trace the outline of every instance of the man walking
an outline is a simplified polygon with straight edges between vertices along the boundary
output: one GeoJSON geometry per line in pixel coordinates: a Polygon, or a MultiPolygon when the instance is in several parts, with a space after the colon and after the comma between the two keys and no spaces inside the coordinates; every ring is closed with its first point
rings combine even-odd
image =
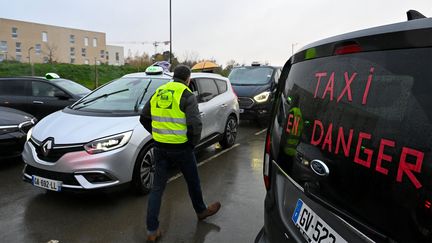
{"type": "Polygon", "coordinates": [[[180,169],[187,183],[189,195],[196,213],[198,220],[202,220],[218,212],[221,206],[220,202],[216,202],[207,207],[203,200],[195,156],[193,150],[200,140],[202,125],[199,114],[197,101],[195,96],[188,87],[190,80],[191,71],[187,66],[181,65],[175,68],[173,78],[175,82],[170,82],[158,88],[153,96],[146,104],[143,110],[140,120],[146,130],[151,133],[155,142],[155,147],[154,151],[155,159],[155,173],[153,186],[151,190],[148,202],[147,217],[147,242],[153,242],[161,237],[158,218],[161,204],[161,200],[167,181],[167,170],[171,165],[176,163],[180,169]]]}

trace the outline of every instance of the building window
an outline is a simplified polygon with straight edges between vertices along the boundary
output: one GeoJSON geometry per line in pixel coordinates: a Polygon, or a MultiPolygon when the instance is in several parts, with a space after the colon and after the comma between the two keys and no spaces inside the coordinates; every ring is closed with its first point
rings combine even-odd
{"type": "Polygon", "coordinates": [[[70,58],[70,63],[73,64],[75,63],[75,58],[70,57],[72,58],[70,58]]]}
{"type": "Polygon", "coordinates": [[[20,42],[16,42],[16,53],[21,53],[21,43],[20,42]]]}
{"type": "Polygon", "coordinates": [[[18,53],[16,55],[16,61],[21,61],[22,59],[22,55],[18,53]]]}
{"type": "Polygon", "coordinates": [[[116,52],[115,55],[115,60],[118,61],[119,61],[119,52],[116,52]]]}
{"type": "Polygon", "coordinates": [[[70,43],[73,44],[75,43],[75,35],[70,35],[70,43]]]}
{"type": "Polygon", "coordinates": [[[4,61],[5,59],[5,55],[2,53],[0,53],[0,62],[4,61]]]}
{"type": "Polygon", "coordinates": [[[35,47],[35,53],[38,55],[42,54],[41,53],[41,44],[36,44],[35,47]]]}
{"type": "Polygon", "coordinates": [[[42,41],[44,42],[48,42],[48,37],[47,32],[43,31],[45,32],[42,32],[42,41]]]}
{"type": "Polygon", "coordinates": [[[18,36],[17,29],[18,31],[17,27],[12,27],[12,38],[17,38],[18,36]]]}
{"type": "Polygon", "coordinates": [[[107,50],[106,55],[106,60],[109,60],[109,52],[107,50]]]}
{"type": "Polygon", "coordinates": [[[87,46],[88,46],[88,37],[85,37],[84,40],[84,45],[87,46]]]}
{"type": "Polygon", "coordinates": [[[93,47],[97,47],[97,38],[93,38],[93,47]]]}
{"type": "Polygon", "coordinates": [[[72,47],[70,49],[70,54],[71,58],[74,57],[75,57],[75,49],[76,48],[72,47]]]}
{"type": "Polygon", "coordinates": [[[86,48],[82,48],[82,56],[85,57],[86,57],[86,48]]]}
{"type": "Polygon", "coordinates": [[[7,41],[0,41],[0,52],[3,53],[7,52],[7,41]]]}
{"type": "Polygon", "coordinates": [[[98,59],[96,62],[97,65],[100,65],[101,63],[98,59]]]}
{"type": "Polygon", "coordinates": [[[46,55],[43,59],[43,63],[48,63],[49,61],[49,59],[46,55]]]}
{"type": "Polygon", "coordinates": [[[100,57],[103,58],[105,57],[105,52],[106,51],[102,50],[100,52],[100,57]]]}
{"type": "Polygon", "coordinates": [[[89,64],[89,60],[87,59],[85,59],[84,64],[88,64],[87,65],[89,64]]]}

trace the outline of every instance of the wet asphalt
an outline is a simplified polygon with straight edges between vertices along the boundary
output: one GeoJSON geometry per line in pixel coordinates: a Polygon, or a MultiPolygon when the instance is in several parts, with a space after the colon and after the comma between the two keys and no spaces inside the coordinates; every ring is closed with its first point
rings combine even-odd
{"type": "MultiPolygon", "coordinates": [[[[263,208],[265,192],[262,176],[262,165],[265,131],[255,123],[241,122],[235,146],[223,151],[216,144],[197,153],[202,190],[206,203],[217,201],[223,203],[219,213],[202,221],[197,220],[188,195],[185,180],[175,169],[171,173],[171,177],[164,194],[160,216],[160,225],[163,235],[159,242],[191,242],[195,243],[204,242],[212,243],[229,242],[252,242],[264,223],[263,208]]],[[[18,160],[0,162],[0,242],[90,242],[145,242],[146,238],[145,220],[148,196],[137,196],[126,189],[114,192],[82,193],[64,193],[48,192],[21,181],[22,160],[18,160]]]]}

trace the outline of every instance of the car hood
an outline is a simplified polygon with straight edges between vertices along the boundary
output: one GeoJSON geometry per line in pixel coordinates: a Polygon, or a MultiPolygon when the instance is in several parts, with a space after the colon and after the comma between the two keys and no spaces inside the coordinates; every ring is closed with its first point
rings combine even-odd
{"type": "Polygon", "coordinates": [[[14,109],[4,107],[0,107],[0,125],[17,125],[23,122],[28,121],[34,118],[33,116],[27,113],[14,109]]]}
{"type": "Polygon", "coordinates": [[[32,137],[39,141],[43,141],[49,137],[53,137],[55,144],[77,144],[86,143],[101,138],[128,131],[134,130],[136,126],[141,125],[139,121],[139,116],[117,117],[108,117],[88,116],[65,113],[61,111],[58,111],[42,119],[34,128],[32,133],[32,137]]]}
{"type": "Polygon", "coordinates": [[[270,89],[270,85],[262,85],[258,86],[254,85],[235,85],[233,84],[232,86],[234,90],[238,97],[253,97],[258,94],[262,92],[266,91],[270,89]]]}

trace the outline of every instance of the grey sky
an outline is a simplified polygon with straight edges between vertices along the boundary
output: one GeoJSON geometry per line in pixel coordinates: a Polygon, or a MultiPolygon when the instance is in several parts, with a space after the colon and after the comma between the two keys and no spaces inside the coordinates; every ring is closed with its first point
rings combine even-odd
{"type": "MultiPolygon", "coordinates": [[[[331,36],[365,28],[398,22],[406,21],[406,10],[414,9],[432,18],[432,0],[424,0],[287,0],[219,0],[215,1],[203,0],[172,0],[173,22],[173,52],[181,60],[187,57],[202,59],[213,58],[221,65],[232,59],[247,64],[253,61],[269,62],[274,65],[283,65],[291,54],[292,44],[297,43],[294,47],[295,50],[311,42],[331,36]]],[[[114,41],[162,41],[169,40],[169,0],[124,0],[120,1],[108,0],[75,0],[71,1],[51,0],[0,0],[0,6],[7,6],[7,11],[2,11],[0,17],[61,26],[105,32],[107,37],[107,43],[112,45],[114,41]]],[[[125,56],[129,48],[134,55],[138,51],[154,54],[154,47],[150,44],[142,45],[125,45],[125,56]]],[[[158,51],[169,50],[169,46],[160,45],[158,51]]]]}

